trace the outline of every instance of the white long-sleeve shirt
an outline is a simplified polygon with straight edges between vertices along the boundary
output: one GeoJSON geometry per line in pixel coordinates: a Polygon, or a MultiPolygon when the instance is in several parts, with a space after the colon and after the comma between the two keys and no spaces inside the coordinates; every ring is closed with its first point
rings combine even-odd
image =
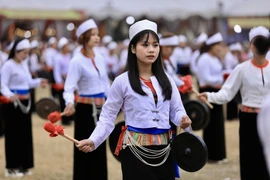
{"type": "Polygon", "coordinates": [[[71,54],[66,54],[58,53],[55,58],[53,71],[55,82],[58,84],[62,84],[63,82],[63,76],[66,76],[68,72],[70,62],[71,58],[71,54]]]}
{"type": "Polygon", "coordinates": [[[191,57],[192,51],[193,50],[189,47],[187,46],[183,48],[179,47],[176,47],[173,52],[172,56],[170,57],[175,67],[177,65],[175,64],[188,65],[190,64],[191,57]]]}
{"type": "Polygon", "coordinates": [[[128,53],[128,49],[123,49],[120,54],[120,68],[125,68],[127,63],[128,53]]]}
{"type": "Polygon", "coordinates": [[[27,63],[29,67],[30,72],[33,73],[38,72],[36,71],[41,70],[42,67],[40,63],[39,62],[38,57],[37,55],[33,53],[33,54],[30,55],[29,58],[26,59],[27,63]]]}
{"type": "Polygon", "coordinates": [[[266,59],[269,60],[270,60],[270,50],[269,50],[266,55],[266,59]]]}
{"type": "Polygon", "coordinates": [[[216,93],[212,93],[208,92],[207,94],[209,102],[220,104],[223,104],[231,101],[238,91],[240,89],[242,100],[242,105],[249,106],[247,107],[261,108],[262,103],[265,97],[270,89],[270,66],[268,61],[266,66],[261,68],[255,65],[252,60],[248,60],[236,66],[229,76],[220,90],[216,93]]]}
{"type": "Polygon", "coordinates": [[[167,60],[164,60],[165,67],[166,67],[165,69],[167,74],[169,74],[172,78],[177,86],[178,87],[184,84],[184,82],[180,79],[179,75],[177,75],[175,70],[171,63],[167,60]]]}
{"type": "Polygon", "coordinates": [[[212,86],[214,87],[221,86],[223,82],[223,68],[222,64],[218,58],[210,55],[209,53],[203,53],[199,58],[197,64],[197,76],[199,83],[200,86],[212,86]]]}
{"type": "Polygon", "coordinates": [[[193,52],[191,56],[190,67],[191,72],[195,75],[196,75],[197,71],[198,71],[197,64],[198,57],[200,56],[200,52],[201,51],[197,50],[193,52]]]}
{"type": "Polygon", "coordinates": [[[41,78],[32,79],[27,63],[24,62],[18,63],[12,59],[11,59],[6,62],[2,68],[1,83],[1,93],[5,96],[9,98],[9,97],[14,95],[14,93],[10,91],[12,90],[28,90],[31,88],[39,87],[41,82],[41,78]]]}
{"type": "Polygon", "coordinates": [[[110,85],[109,79],[108,76],[105,65],[104,58],[99,54],[97,52],[94,61],[99,71],[97,71],[93,64],[91,59],[86,57],[80,52],[79,52],[71,59],[70,63],[67,76],[64,87],[64,91],[63,96],[65,100],[66,104],[70,102],[70,103],[74,103],[74,91],[77,90],[79,95],[90,95],[102,93],[106,93],[110,85]]]}
{"type": "Polygon", "coordinates": [[[260,138],[262,145],[264,153],[264,155],[268,169],[268,173],[270,173],[270,143],[269,139],[270,135],[270,123],[269,119],[270,115],[270,92],[265,99],[259,112],[257,120],[257,126],[258,134],[260,138]]]}
{"type": "Polygon", "coordinates": [[[159,84],[155,76],[152,76],[151,79],[152,83],[157,95],[158,99],[157,105],[156,105],[151,89],[145,84],[141,80],[141,85],[143,90],[148,96],[143,96],[135,92],[131,87],[128,77],[128,73],[126,72],[117,77],[110,88],[108,93],[108,97],[104,105],[103,105],[101,114],[98,121],[95,129],[89,138],[94,142],[96,148],[103,142],[106,140],[114,128],[114,122],[121,107],[123,111],[125,119],[125,124],[133,127],[140,128],[149,128],[168,129],[171,127],[169,122],[172,121],[175,125],[179,126],[181,118],[187,114],[185,110],[182,103],[179,92],[172,78],[168,74],[168,77],[172,85],[172,93],[171,100],[164,101],[164,97],[162,94],[162,89],[159,84]],[[159,119],[157,121],[152,119],[159,119]]]}
{"type": "Polygon", "coordinates": [[[43,52],[42,59],[44,59],[45,62],[48,67],[53,67],[54,65],[54,59],[57,53],[57,52],[54,48],[50,47],[48,48],[43,52]]]}
{"type": "Polygon", "coordinates": [[[223,62],[225,70],[227,70],[227,72],[231,72],[236,66],[239,62],[238,61],[237,57],[232,54],[231,51],[228,51],[225,56],[223,60],[223,62]]]}

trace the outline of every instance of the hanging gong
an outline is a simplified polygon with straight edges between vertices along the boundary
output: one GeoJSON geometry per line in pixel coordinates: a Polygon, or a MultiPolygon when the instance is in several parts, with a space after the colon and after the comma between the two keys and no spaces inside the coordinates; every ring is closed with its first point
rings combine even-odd
{"type": "Polygon", "coordinates": [[[192,121],[192,123],[191,125],[193,130],[195,131],[203,129],[208,125],[210,118],[210,111],[206,104],[201,102],[202,101],[196,100],[189,100],[184,103],[185,111],[186,109],[187,114],[192,121]]]}
{"type": "Polygon", "coordinates": [[[50,113],[55,111],[59,111],[60,109],[60,107],[56,101],[52,98],[43,98],[39,100],[36,104],[36,111],[38,115],[39,116],[43,119],[46,119],[47,121],[47,118],[50,113]]]}
{"type": "Polygon", "coordinates": [[[182,169],[188,172],[195,172],[203,168],[205,165],[208,159],[208,150],[206,145],[204,141],[198,136],[192,133],[188,132],[184,132],[176,136],[172,143],[172,153],[175,161],[181,169],[182,169]]]}

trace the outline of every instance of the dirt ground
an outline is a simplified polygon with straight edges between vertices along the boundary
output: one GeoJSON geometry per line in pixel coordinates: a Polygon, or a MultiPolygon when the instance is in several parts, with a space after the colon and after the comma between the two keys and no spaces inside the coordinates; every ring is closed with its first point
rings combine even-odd
{"type": "MultiPolygon", "coordinates": [[[[26,176],[20,179],[31,180],[72,180],[73,147],[73,143],[62,137],[51,138],[47,132],[43,128],[43,126],[46,121],[41,119],[36,115],[34,114],[32,119],[33,125],[34,155],[35,166],[32,170],[33,174],[32,176],[26,176]]],[[[233,121],[226,121],[225,125],[226,133],[226,146],[228,163],[219,165],[207,163],[201,170],[191,173],[180,170],[181,178],[183,180],[240,180],[239,169],[239,152],[238,131],[239,123],[237,119],[233,121]]],[[[121,169],[120,164],[112,155],[108,148],[107,152],[108,158],[108,166],[109,180],[121,180],[121,169]]],[[[0,138],[0,180],[8,180],[12,178],[5,178],[5,163],[4,142],[4,138],[0,138]]],[[[36,93],[37,95],[37,100],[43,97],[47,97],[49,93],[48,87],[47,89],[37,89],[36,93]]],[[[65,128],[65,133],[73,137],[73,124],[70,126],[65,128]]],[[[201,131],[195,131],[195,133],[201,136],[201,131]]],[[[121,114],[119,118],[116,122],[117,123],[119,119],[123,119],[121,114]]],[[[18,151],[20,150],[18,146],[18,151]]]]}

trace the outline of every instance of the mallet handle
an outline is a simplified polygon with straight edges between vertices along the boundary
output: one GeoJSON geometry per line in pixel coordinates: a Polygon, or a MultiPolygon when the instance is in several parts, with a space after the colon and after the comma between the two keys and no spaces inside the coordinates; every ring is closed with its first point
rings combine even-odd
{"type": "Polygon", "coordinates": [[[75,143],[75,144],[79,144],[79,141],[66,134],[60,134],[60,135],[69,140],[75,143]]]}
{"type": "MultiPolygon", "coordinates": [[[[213,105],[210,103],[208,103],[210,102],[206,100],[205,102],[210,109],[213,109],[213,105]]],[[[197,95],[199,95],[199,92],[193,88],[192,87],[192,91],[197,95]]]]}

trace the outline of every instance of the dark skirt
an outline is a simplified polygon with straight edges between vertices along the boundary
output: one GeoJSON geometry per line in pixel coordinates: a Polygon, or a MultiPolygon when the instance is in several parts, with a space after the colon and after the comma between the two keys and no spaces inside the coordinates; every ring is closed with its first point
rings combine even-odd
{"type": "MultiPolygon", "coordinates": [[[[226,158],[226,150],[225,139],[224,120],[224,116],[223,109],[222,105],[218,105],[213,103],[213,109],[210,109],[210,121],[206,128],[203,131],[203,138],[207,146],[208,150],[208,159],[213,161],[217,161],[222,160],[226,158]]],[[[200,92],[216,92],[220,89],[208,88],[200,88],[200,92]]]]}
{"type": "MultiPolygon", "coordinates": [[[[121,150],[121,162],[122,174],[123,180],[175,180],[174,163],[173,159],[172,154],[170,154],[166,162],[160,166],[157,167],[153,167],[145,164],[138,159],[131,151],[128,147],[126,148],[121,150]]],[[[160,157],[162,158],[154,159],[145,159],[145,161],[154,164],[158,163],[162,161],[164,157],[160,157]]],[[[164,145],[160,146],[149,146],[146,148],[152,149],[159,150],[165,147],[164,145]]]]}
{"type": "MultiPolygon", "coordinates": [[[[106,145],[106,141],[100,145],[97,149],[92,152],[88,153],[83,152],[78,150],[78,148],[74,146],[74,153],[73,176],[73,180],[91,180],[89,179],[107,180],[107,166],[106,145]]],[[[74,133],[75,139],[80,140],[89,138],[95,127],[94,120],[92,116],[92,105],[78,103],[76,106],[75,122],[74,123],[75,127],[75,131],[74,133]]]]}
{"type": "Polygon", "coordinates": [[[232,100],[228,103],[227,104],[227,109],[226,114],[227,120],[232,120],[238,118],[238,103],[236,101],[232,100]]]}
{"type": "Polygon", "coordinates": [[[240,126],[239,132],[240,140],[239,138],[240,146],[240,166],[241,180],[269,180],[270,178],[269,179],[266,163],[263,152],[262,146],[258,135],[257,126],[257,113],[249,113],[241,112],[240,110],[239,114],[240,126]]]}
{"type": "Polygon", "coordinates": [[[36,99],[35,92],[35,88],[31,88],[33,89],[30,89],[30,93],[31,99],[32,102],[30,111],[33,112],[35,112],[36,111],[35,106],[36,99]]]}
{"type": "Polygon", "coordinates": [[[3,110],[3,106],[4,105],[0,104],[0,136],[1,138],[4,134],[4,123],[3,110]]]}
{"type": "Polygon", "coordinates": [[[191,73],[189,65],[177,65],[177,67],[178,71],[177,69],[178,73],[176,73],[182,75],[180,76],[190,75],[191,73]]]}
{"type": "MultiPolygon", "coordinates": [[[[14,103],[11,103],[3,105],[4,120],[5,128],[5,144],[6,164],[6,168],[10,169],[15,168],[19,168],[28,169],[34,167],[33,147],[32,126],[31,117],[30,113],[25,114],[20,110],[19,106],[15,108],[13,104],[14,103]]],[[[28,100],[21,101],[24,105],[28,105],[28,100]]]]}

